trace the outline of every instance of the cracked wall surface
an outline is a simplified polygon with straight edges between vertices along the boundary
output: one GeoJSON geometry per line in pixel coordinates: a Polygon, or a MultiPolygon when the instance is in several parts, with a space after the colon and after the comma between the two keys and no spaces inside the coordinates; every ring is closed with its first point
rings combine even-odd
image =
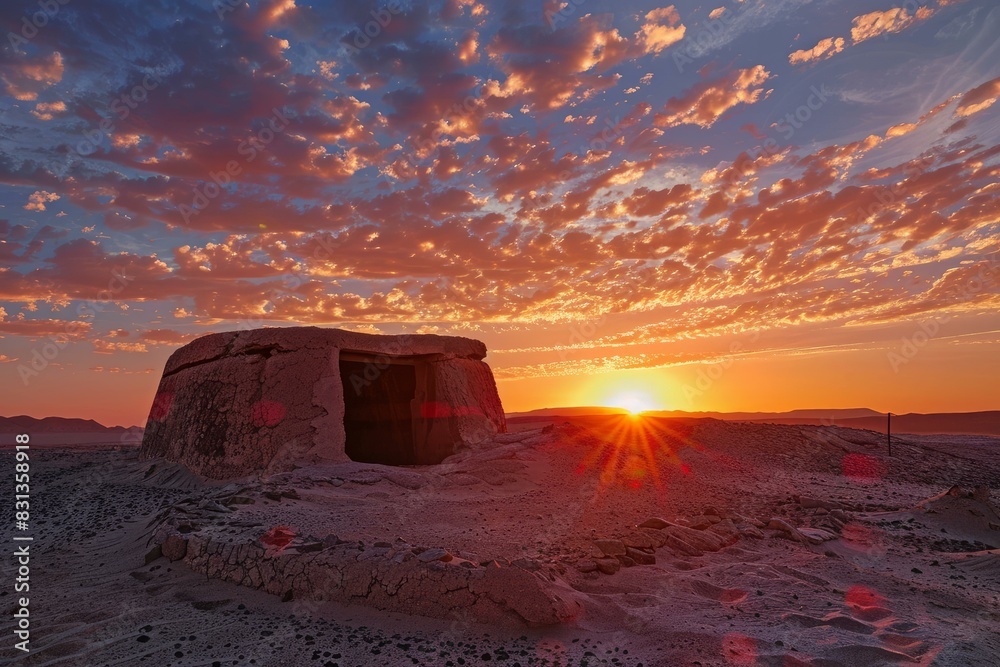
{"type": "Polygon", "coordinates": [[[194,536],[187,539],[184,563],[207,576],[262,590],[289,599],[305,599],[363,605],[382,610],[442,618],[468,615],[483,623],[523,623],[534,627],[568,621],[575,614],[575,605],[551,590],[543,575],[514,566],[494,562],[484,567],[463,562],[423,561],[411,545],[398,543],[379,546],[348,542],[324,547],[323,551],[302,553],[292,550],[270,555],[259,544],[219,542],[194,536]]]}

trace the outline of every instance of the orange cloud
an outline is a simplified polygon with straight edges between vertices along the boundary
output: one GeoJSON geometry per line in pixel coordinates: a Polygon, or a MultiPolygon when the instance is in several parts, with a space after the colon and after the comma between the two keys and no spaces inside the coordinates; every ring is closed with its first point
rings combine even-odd
{"type": "Polygon", "coordinates": [[[678,25],[680,21],[680,16],[673,4],[665,8],[655,9],[645,14],[645,22],[636,35],[637,41],[642,44],[645,53],[651,53],[658,54],[664,49],[680,41],[685,36],[686,28],[683,24],[678,25]]]}
{"type": "Polygon", "coordinates": [[[143,342],[153,345],[180,345],[190,341],[199,336],[204,335],[205,332],[200,332],[193,334],[186,334],[170,329],[151,329],[143,332],[140,336],[143,342]]]}
{"type": "MultiPolygon", "coordinates": [[[[883,35],[901,32],[918,22],[926,20],[935,14],[937,10],[929,7],[921,7],[911,14],[904,6],[883,11],[875,11],[855,17],[852,21],[851,38],[854,45],[883,35]]],[[[831,37],[820,40],[813,48],[793,52],[789,56],[789,62],[794,65],[825,60],[845,50],[847,41],[842,37],[831,37]]],[[[959,0],[939,0],[939,5],[945,6],[959,0]]]]}
{"type": "Polygon", "coordinates": [[[37,103],[35,109],[30,113],[37,118],[44,121],[52,120],[56,114],[65,112],[67,109],[65,102],[61,101],[46,103],[37,103]]]}
{"type": "Polygon", "coordinates": [[[474,30],[469,30],[463,37],[458,46],[458,56],[463,64],[477,63],[480,59],[479,52],[478,53],[479,45],[478,40],[480,34],[474,30]]]}
{"type": "Polygon", "coordinates": [[[6,88],[6,92],[17,100],[26,101],[33,101],[37,99],[39,93],[62,79],[64,68],[61,52],[56,51],[43,58],[34,57],[30,58],[24,57],[0,67],[0,79],[6,88]]]}
{"type": "Polygon", "coordinates": [[[965,93],[961,98],[958,104],[955,114],[961,117],[967,117],[991,107],[1000,97],[1000,76],[979,86],[965,93]]]}
{"type": "Polygon", "coordinates": [[[147,348],[145,344],[140,342],[117,342],[105,341],[100,339],[96,339],[92,341],[94,348],[94,353],[101,354],[111,354],[115,352],[148,352],[147,348]]]}
{"type": "Polygon", "coordinates": [[[895,137],[903,136],[910,133],[918,127],[918,125],[914,123],[903,123],[892,126],[888,129],[885,136],[887,139],[895,137]]]}
{"type": "Polygon", "coordinates": [[[845,49],[845,41],[842,37],[821,39],[812,49],[795,51],[789,55],[789,62],[794,65],[823,60],[829,58],[845,49]]]}
{"type": "Polygon", "coordinates": [[[79,339],[85,336],[90,330],[92,326],[90,322],[49,319],[29,319],[20,314],[15,320],[8,319],[6,311],[0,306],[0,334],[31,337],[31,338],[56,336],[71,339],[79,339]]]}
{"type": "Polygon", "coordinates": [[[46,204],[60,199],[60,195],[50,192],[40,190],[30,194],[28,203],[23,206],[25,210],[42,212],[46,210],[46,204]]]}
{"type": "Polygon", "coordinates": [[[905,8],[901,7],[882,11],[871,12],[854,18],[852,25],[851,35],[855,44],[886,34],[899,32],[911,26],[914,22],[928,18],[933,14],[933,10],[926,8],[919,8],[915,14],[910,14],[905,8]]]}
{"type": "Polygon", "coordinates": [[[615,84],[621,75],[606,72],[626,59],[632,44],[614,28],[606,26],[606,21],[589,14],[551,32],[542,26],[532,25],[502,28],[487,48],[490,58],[498,63],[507,76],[503,82],[489,80],[483,88],[483,97],[504,100],[504,107],[512,106],[522,99],[543,109],[557,109],[575,100],[584,99],[615,84]]]}
{"type": "Polygon", "coordinates": [[[727,111],[740,104],[753,104],[765,95],[763,85],[771,75],[761,64],[751,68],[736,70],[720,79],[695,85],[679,98],[673,98],[668,101],[662,113],[656,114],[654,121],[656,125],[672,127],[684,124],[693,124],[705,128],[710,127],[727,111]]]}

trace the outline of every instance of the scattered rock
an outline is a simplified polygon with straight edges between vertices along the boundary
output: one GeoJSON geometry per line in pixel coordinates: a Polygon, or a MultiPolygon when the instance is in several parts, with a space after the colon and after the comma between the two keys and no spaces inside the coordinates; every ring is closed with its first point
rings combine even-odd
{"type": "Polygon", "coordinates": [[[806,537],[812,543],[817,544],[835,539],[836,535],[827,531],[817,528],[812,528],[804,527],[798,529],[798,532],[806,537]]]}
{"type": "Polygon", "coordinates": [[[198,504],[198,508],[201,509],[221,513],[229,513],[233,511],[231,508],[224,506],[213,500],[205,499],[198,504]]]}
{"type": "Polygon", "coordinates": [[[417,559],[422,562],[431,562],[435,561],[448,562],[454,558],[449,552],[442,548],[430,548],[417,555],[417,559]]]}
{"type": "Polygon", "coordinates": [[[844,506],[838,502],[825,500],[804,496],[799,496],[799,504],[802,508],[806,509],[821,508],[829,511],[834,510],[843,510],[844,506]]]}
{"type": "Polygon", "coordinates": [[[187,540],[176,534],[170,534],[161,545],[162,555],[172,562],[183,559],[187,551],[187,540]]]}
{"type": "Polygon", "coordinates": [[[769,530],[777,531],[780,536],[789,539],[803,543],[808,543],[817,544],[822,542],[823,540],[816,537],[810,537],[780,518],[774,518],[771,519],[767,526],[769,530]]]}
{"type": "Polygon", "coordinates": [[[658,517],[652,517],[639,524],[638,527],[658,530],[663,529],[670,525],[670,522],[658,517]]]}
{"type": "Polygon", "coordinates": [[[613,539],[599,539],[594,541],[595,546],[599,548],[605,556],[613,556],[624,555],[626,547],[622,541],[613,539]]]}
{"type": "Polygon", "coordinates": [[[732,544],[739,540],[739,530],[731,520],[724,519],[708,528],[707,532],[715,534],[724,540],[726,545],[732,544]]]}
{"type": "Polygon", "coordinates": [[[613,574],[619,571],[621,567],[621,563],[615,558],[603,558],[596,561],[598,570],[605,574],[613,574]]]}
{"type": "Polygon", "coordinates": [[[598,570],[598,563],[589,559],[584,561],[579,561],[575,566],[578,571],[585,573],[593,572],[598,570]]]}
{"type": "Polygon", "coordinates": [[[841,509],[835,509],[830,511],[830,515],[829,516],[843,523],[848,523],[851,519],[850,515],[845,511],[841,509]]]}
{"type": "Polygon", "coordinates": [[[625,555],[620,555],[616,557],[623,567],[634,567],[637,563],[633,559],[625,555]]]}
{"type": "Polygon", "coordinates": [[[790,533],[796,532],[796,529],[784,520],[773,516],[766,526],[767,529],[790,533]]]}
{"type": "Polygon", "coordinates": [[[699,516],[682,519],[679,523],[692,529],[699,530],[704,530],[715,523],[706,516],[699,516]]]}
{"type": "Polygon", "coordinates": [[[659,541],[643,532],[638,531],[634,531],[622,537],[622,542],[626,548],[630,547],[635,548],[647,548],[651,549],[661,545],[659,541]]]}
{"type": "Polygon", "coordinates": [[[723,539],[715,534],[681,526],[670,526],[664,531],[675,537],[682,540],[692,546],[701,551],[718,551],[726,545],[723,539]]]}
{"type": "Polygon", "coordinates": [[[735,525],[741,525],[745,524],[759,528],[763,528],[767,525],[765,522],[755,518],[746,516],[742,514],[734,512],[729,512],[724,515],[724,518],[729,518],[735,525]]]}
{"type": "Polygon", "coordinates": [[[659,548],[665,545],[667,540],[667,536],[661,530],[657,529],[642,528],[637,531],[651,540],[653,544],[653,548],[659,548]]]}
{"type": "Polygon", "coordinates": [[[667,536],[667,541],[665,545],[680,554],[690,556],[700,556],[705,553],[677,536],[671,534],[667,536]]]}
{"type": "Polygon", "coordinates": [[[747,525],[740,525],[739,530],[741,536],[756,539],[762,539],[766,536],[760,529],[755,526],[747,525]]]}
{"type": "Polygon", "coordinates": [[[625,555],[637,564],[646,565],[651,565],[656,563],[655,555],[641,551],[638,549],[630,547],[626,547],[626,553],[625,555]]]}

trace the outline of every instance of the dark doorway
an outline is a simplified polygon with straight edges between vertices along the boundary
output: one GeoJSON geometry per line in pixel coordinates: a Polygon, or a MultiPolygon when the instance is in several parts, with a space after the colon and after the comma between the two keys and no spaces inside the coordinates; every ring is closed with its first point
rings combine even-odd
{"type": "Polygon", "coordinates": [[[416,463],[413,432],[413,404],[416,396],[417,380],[416,365],[412,362],[386,363],[386,357],[372,357],[367,361],[352,354],[350,359],[341,358],[340,365],[345,411],[346,453],[353,461],[391,465],[411,465],[416,463]]]}

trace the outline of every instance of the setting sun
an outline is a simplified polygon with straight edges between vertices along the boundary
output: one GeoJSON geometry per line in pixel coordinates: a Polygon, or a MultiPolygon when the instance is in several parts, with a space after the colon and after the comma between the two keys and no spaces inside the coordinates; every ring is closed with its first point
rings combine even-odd
{"type": "Polygon", "coordinates": [[[618,394],[607,403],[608,407],[612,407],[623,408],[633,415],[657,408],[656,404],[648,394],[641,392],[633,391],[624,393],[618,394]]]}

